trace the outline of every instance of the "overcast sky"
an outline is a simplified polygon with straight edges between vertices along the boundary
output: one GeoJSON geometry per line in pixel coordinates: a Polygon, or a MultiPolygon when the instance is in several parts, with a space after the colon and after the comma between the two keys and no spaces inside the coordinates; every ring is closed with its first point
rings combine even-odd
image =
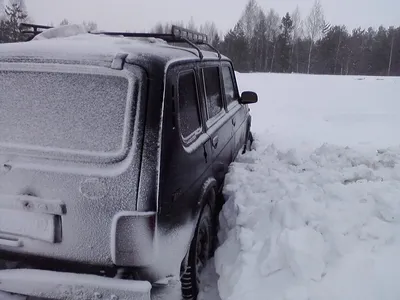
{"type": "MultiPolygon", "coordinates": [[[[197,24],[210,20],[215,22],[220,30],[226,31],[233,27],[239,18],[247,0],[26,0],[28,10],[34,21],[38,23],[51,23],[58,24],[63,18],[67,18],[70,22],[93,21],[97,22],[100,29],[137,31],[143,29],[149,29],[158,21],[168,21],[181,20],[186,23],[192,15],[197,24]]],[[[386,25],[400,26],[400,0],[321,0],[327,21],[332,24],[343,24],[352,29],[359,26],[364,27],[386,25]]],[[[292,12],[298,4],[304,18],[315,0],[257,0],[261,7],[266,11],[272,8],[282,15],[287,12],[292,12]]]]}

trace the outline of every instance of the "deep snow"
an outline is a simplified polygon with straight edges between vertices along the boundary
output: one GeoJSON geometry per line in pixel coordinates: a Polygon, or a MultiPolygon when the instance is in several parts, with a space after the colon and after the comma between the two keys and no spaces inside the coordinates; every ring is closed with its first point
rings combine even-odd
{"type": "MultiPolygon", "coordinates": [[[[200,299],[205,300],[267,299],[280,300],[397,300],[400,290],[397,280],[400,276],[400,201],[400,144],[397,139],[397,129],[400,124],[400,105],[397,100],[400,89],[400,78],[346,77],[265,74],[237,74],[241,90],[255,90],[259,95],[259,103],[251,106],[255,136],[255,150],[239,157],[230,169],[224,190],[227,201],[221,214],[220,246],[203,276],[205,281],[200,299]]],[[[165,290],[154,298],[165,300],[165,290]]],[[[177,293],[170,292],[168,299],[177,298],[177,293]]],[[[9,295],[0,294],[0,299],[10,299],[9,295]]]]}
{"type": "Polygon", "coordinates": [[[218,299],[217,294],[224,300],[249,299],[298,300],[340,300],[399,299],[400,287],[397,283],[400,273],[400,168],[400,150],[397,131],[400,124],[400,104],[397,99],[400,89],[400,79],[395,78],[320,76],[264,74],[237,74],[241,90],[255,90],[259,95],[259,103],[251,107],[256,141],[254,151],[239,157],[230,168],[224,190],[227,201],[221,214],[220,246],[205,278],[216,277],[218,286],[211,281],[203,287],[202,299],[218,299]]]}

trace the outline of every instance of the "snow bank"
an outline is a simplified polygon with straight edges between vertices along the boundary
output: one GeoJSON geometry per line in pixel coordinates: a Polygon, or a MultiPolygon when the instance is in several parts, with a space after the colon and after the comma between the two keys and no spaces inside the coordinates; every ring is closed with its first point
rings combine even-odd
{"type": "Polygon", "coordinates": [[[400,125],[400,104],[396,98],[400,91],[399,78],[366,78],[348,77],[263,74],[237,74],[241,89],[255,90],[259,95],[259,103],[251,107],[256,140],[256,150],[239,157],[231,167],[226,179],[224,193],[227,200],[220,215],[221,229],[219,234],[220,246],[215,255],[215,267],[218,279],[218,288],[221,299],[328,300],[341,300],[398,299],[400,288],[396,280],[400,274],[400,152],[397,130],[400,125]]]}
{"type": "Polygon", "coordinates": [[[228,200],[221,213],[221,221],[223,229],[220,233],[221,246],[216,252],[216,270],[220,277],[218,285],[221,299],[259,299],[267,296],[271,299],[378,299],[376,293],[382,293],[379,299],[395,299],[400,293],[400,287],[393,279],[400,275],[400,204],[400,149],[394,149],[380,152],[373,156],[366,156],[349,148],[324,145],[307,156],[299,156],[295,151],[281,152],[273,145],[266,146],[259,143],[257,151],[241,157],[232,166],[226,181],[224,192],[228,200]]]}
{"type": "Polygon", "coordinates": [[[35,36],[33,40],[42,40],[56,38],[61,38],[74,36],[88,33],[88,32],[83,25],[75,24],[70,24],[72,25],[68,25],[60,26],[56,27],[45,30],[41,33],[36,36],[35,36]]]}

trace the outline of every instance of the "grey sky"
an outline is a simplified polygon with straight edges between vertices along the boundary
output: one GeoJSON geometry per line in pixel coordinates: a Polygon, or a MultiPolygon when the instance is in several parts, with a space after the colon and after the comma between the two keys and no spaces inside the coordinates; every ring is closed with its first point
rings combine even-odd
{"type": "MultiPolygon", "coordinates": [[[[220,30],[226,31],[233,27],[240,16],[247,0],[114,0],[25,0],[30,14],[36,23],[51,23],[58,24],[64,17],[73,22],[90,21],[96,21],[101,29],[131,31],[151,28],[158,21],[168,21],[181,20],[186,23],[192,15],[197,24],[210,20],[215,22],[220,30]]],[[[350,28],[358,27],[379,26],[400,25],[400,0],[321,0],[327,21],[332,24],[344,24],[350,28]]],[[[258,0],[259,5],[266,11],[273,8],[282,15],[286,12],[292,12],[298,4],[304,19],[315,0],[258,0]]]]}

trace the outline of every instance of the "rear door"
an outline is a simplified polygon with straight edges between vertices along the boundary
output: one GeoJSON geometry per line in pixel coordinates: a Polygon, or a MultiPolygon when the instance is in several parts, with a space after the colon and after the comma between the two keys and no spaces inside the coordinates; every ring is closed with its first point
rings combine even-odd
{"type": "Polygon", "coordinates": [[[172,223],[180,222],[188,216],[197,205],[199,195],[204,179],[207,175],[206,171],[211,165],[211,152],[210,139],[206,132],[202,118],[203,112],[200,105],[199,80],[196,64],[185,64],[176,66],[169,70],[168,75],[164,113],[162,163],[161,168],[162,190],[162,215],[158,221],[172,223]]]}
{"type": "Polygon", "coordinates": [[[233,137],[232,145],[233,155],[234,159],[238,153],[242,148],[244,144],[246,139],[247,127],[248,127],[247,122],[249,115],[248,110],[248,106],[239,104],[239,93],[234,74],[233,68],[229,62],[223,62],[221,66],[222,80],[223,84],[223,93],[227,108],[227,112],[231,120],[231,126],[233,137]]]}
{"type": "Polygon", "coordinates": [[[224,177],[233,158],[233,151],[232,147],[233,143],[232,124],[229,116],[226,111],[226,105],[224,101],[222,86],[222,79],[220,67],[220,62],[210,62],[200,66],[200,75],[202,83],[202,95],[205,114],[206,126],[207,133],[210,137],[212,152],[212,162],[213,174],[220,185],[223,181],[224,177]]]}

